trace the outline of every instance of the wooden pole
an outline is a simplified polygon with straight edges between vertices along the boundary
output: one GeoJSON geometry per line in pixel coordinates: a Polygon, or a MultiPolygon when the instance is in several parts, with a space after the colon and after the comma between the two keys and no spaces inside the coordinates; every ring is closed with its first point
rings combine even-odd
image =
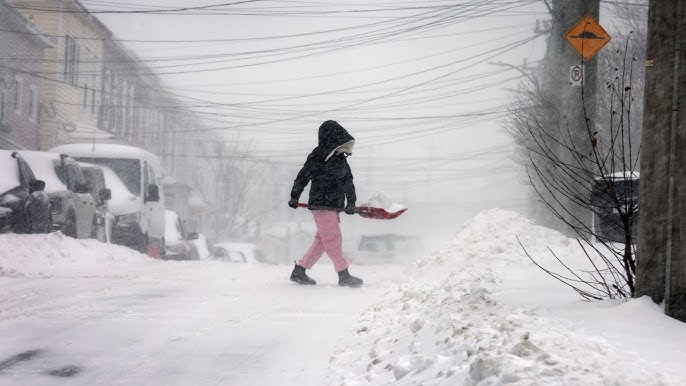
{"type": "Polygon", "coordinates": [[[684,0],[657,1],[651,0],[649,4],[648,38],[646,57],[646,79],[642,141],[638,223],[637,266],[637,297],[647,295],[657,302],[665,301],[665,313],[686,322],[686,215],[686,189],[680,188],[686,185],[686,115],[686,55],[684,51],[684,44],[686,29],[686,14],[684,10],[684,0]]]}

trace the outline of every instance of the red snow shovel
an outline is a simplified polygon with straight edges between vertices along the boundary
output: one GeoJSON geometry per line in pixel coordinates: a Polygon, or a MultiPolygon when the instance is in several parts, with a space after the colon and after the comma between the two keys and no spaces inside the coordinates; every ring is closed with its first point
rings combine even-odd
{"type": "MultiPolygon", "coordinates": [[[[407,210],[407,208],[403,208],[398,210],[394,212],[390,212],[383,208],[367,206],[356,206],[356,213],[362,217],[372,219],[386,220],[395,219],[407,210]]],[[[303,207],[307,209],[308,205],[304,203],[298,203],[298,207],[303,207]]],[[[333,210],[340,211],[339,209],[331,209],[333,210]]]]}

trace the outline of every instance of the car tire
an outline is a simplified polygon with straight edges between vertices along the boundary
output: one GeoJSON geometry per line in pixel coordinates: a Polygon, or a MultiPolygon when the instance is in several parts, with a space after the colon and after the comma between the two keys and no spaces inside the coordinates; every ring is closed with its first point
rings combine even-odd
{"type": "Polygon", "coordinates": [[[137,249],[140,253],[145,254],[149,253],[148,252],[149,244],[149,239],[147,234],[143,234],[141,238],[141,242],[139,245],[137,249]]]}
{"type": "Polygon", "coordinates": [[[161,240],[161,244],[160,259],[164,259],[166,258],[165,241],[163,237],[161,240]]]}
{"type": "Polygon", "coordinates": [[[92,219],[91,231],[89,237],[89,238],[96,239],[98,238],[98,226],[97,217],[94,215],[92,219]]]}
{"type": "Polygon", "coordinates": [[[128,238],[125,243],[126,246],[138,252],[143,254],[147,254],[148,244],[148,239],[146,234],[140,233],[128,238]]]}

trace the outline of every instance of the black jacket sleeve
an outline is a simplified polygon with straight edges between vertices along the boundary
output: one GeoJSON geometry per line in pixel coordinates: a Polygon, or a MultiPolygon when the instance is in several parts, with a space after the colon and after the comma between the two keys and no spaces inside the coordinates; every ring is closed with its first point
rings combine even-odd
{"type": "Polygon", "coordinates": [[[314,158],[311,154],[307,159],[301,170],[300,170],[295,179],[293,185],[290,195],[292,199],[298,199],[302,193],[304,189],[312,178],[314,171],[314,158]]]}
{"type": "Polygon", "coordinates": [[[356,205],[356,196],[355,187],[353,181],[353,176],[352,172],[348,163],[346,161],[345,165],[348,171],[347,176],[344,187],[344,191],[346,196],[346,206],[351,207],[356,205]]]}

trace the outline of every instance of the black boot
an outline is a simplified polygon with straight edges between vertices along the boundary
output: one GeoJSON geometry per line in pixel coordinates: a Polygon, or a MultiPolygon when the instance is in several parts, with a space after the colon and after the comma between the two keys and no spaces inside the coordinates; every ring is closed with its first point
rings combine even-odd
{"type": "Polygon", "coordinates": [[[296,264],[290,276],[290,280],[296,283],[304,285],[315,285],[316,281],[311,278],[306,274],[306,270],[304,267],[300,266],[296,264]]]}
{"type": "Polygon", "coordinates": [[[339,278],[339,286],[359,287],[363,284],[363,280],[359,278],[353,276],[349,273],[347,268],[342,271],[338,272],[339,278]]]}

